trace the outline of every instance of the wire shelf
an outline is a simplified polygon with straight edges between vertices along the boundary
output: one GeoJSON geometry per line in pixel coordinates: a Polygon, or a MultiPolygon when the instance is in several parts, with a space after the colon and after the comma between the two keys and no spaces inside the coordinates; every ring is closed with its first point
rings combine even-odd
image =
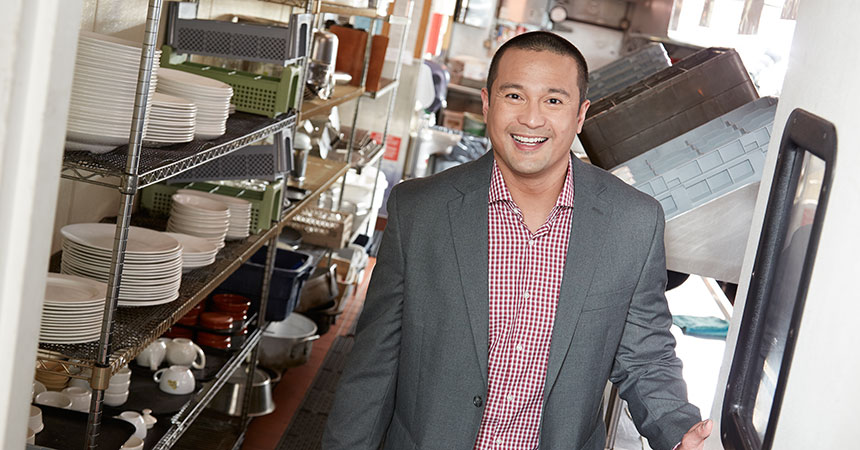
{"type": "MultiPolygon", "coordinates": [[[[160,336],[196,305],[205,298],[225,279],[269,240],[278,234],[279,228],[277,226],[260,234],[254,235],[240,241],[228,241],[226,245],[219,253],[214,264],[183,274],[178,300],[158,306],[136,307],[117,307],[111,329],[110,352],[110,364],[112,374],[133,360],[147,345],[160,336]]],[[[43,361],[48,360],[57,361],[65,365],[79,367],[92,367],[98,355],[98,341],[81,344],[52,344],[40,343],[39,358],[43,361]],[[64,357],[75,362],[63,361],[64,357]]],[[[146,219],[136,219],[134,223],[160,229],[164,229],[163,220],[160,227],[151,225],[157,221],[149,218],[150,223],[143,223],[146,219]]]]}
{"type": "MultiPolygon", "coordinates": [[[[172,145],[160,148],[145,147],[141,149],[137,189],[168,179],[182,172],[198,166],[291,127],[295,124],[296,116],[294,111],[273,119],[248,113],[236,112],[227,120],[227,131],[223,136],[209,141],[195,140],[189,143],[172,145]]],[[[121,188],[127,157],[128,145],[123,145],[110,152],[103,154],[95,154],[84,151],[65,151],[61,177],[103,186],[121,188]]]]}

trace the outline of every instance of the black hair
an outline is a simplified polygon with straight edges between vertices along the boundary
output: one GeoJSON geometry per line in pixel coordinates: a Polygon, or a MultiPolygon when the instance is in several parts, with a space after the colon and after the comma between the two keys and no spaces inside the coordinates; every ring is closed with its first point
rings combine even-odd
{"type": "Polygon", "coordinates": [[[577,85],[579,90],[580,104],[586,99],[588,71],[587,64],[582,54],[575,45],[566,39],[554,33],[543,31],[535,31],[518,35],[505,42],[496,52],[491,61],[487,78],[487,90],[491,93],[492,85],[497,75],[499,63],[503,54],[510,49],[520,49],[534,51],[546,51],[573,58],[577,65],[577,85]]]}

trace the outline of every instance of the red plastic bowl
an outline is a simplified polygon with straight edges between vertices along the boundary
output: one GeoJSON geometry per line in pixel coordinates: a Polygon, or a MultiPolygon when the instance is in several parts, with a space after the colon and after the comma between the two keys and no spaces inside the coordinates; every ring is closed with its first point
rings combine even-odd
{"type": "Polygon", "coordinates": [[[215,330],[228,330],[232,328],[235,319],[229,313],[219,312],[205,312],[200,314],[199,321],[200,326],[215,330]]]}
{"type": "Polygon", "coordinates": [[[250,307],[250,301],[248,298],[234,294],[217,294],[212,297],[213,304],[216,310],[231,313],[246,313],[250,307]]]}
{"type": "Polygon", "coordinates": [[[225,336],[209,333],[203,332],[199,332],[196,340],[198,344],[203,345],[214,348],[225,349],[230,348],[231,344],[231,336],[225,336]]]}

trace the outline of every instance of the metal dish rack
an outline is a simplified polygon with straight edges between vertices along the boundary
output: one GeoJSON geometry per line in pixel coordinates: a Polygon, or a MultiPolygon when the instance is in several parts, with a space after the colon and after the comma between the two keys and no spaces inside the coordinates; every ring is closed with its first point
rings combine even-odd
{"type": "MultiPolygon", "coordinates": [[[[261,282],[261,298],[268,298],[277,237],[288,219],[298,212],[345,173],[348,165],[309,160],[309,171],[313,171],[308,187],[311,195],[280,217],[273,217],[274,224],[265,231],[240,241],[228,242],[213,265],[184,274],[178,299],[165,305],[133,308],[116,308],[135,197],[139,189],[175,176],[271,136],[278,142],[283,142],[287,134],[291,138],[298,112],[293,111],[270,118],[240,112],[230,116],[225,135],[210,141],[198,141],[161,148],[148,148],[143,145],[143,131],[158,30],[164,0],[149,0],[129,144],[102,155],[71,151],[65,152],[61,177],[82,182],[118,189],[121,194],[112,253],[112,261],[99,340],[91,343],[70,345],[40,344],[36,371],[48,371],[57,365],[65,376],[89,380],[94,392],[86,425],[85,448],[98,448],[102,425],[106,426],[103,401],[111,376],[135,358],[141,351],[205,298],[225,279],[264,245],[268,245],[265,270],[261,282]]],[[[224,383],[246,358],[251,359],[252,375],[257,359],[259,341],[266,326],[264,319],[266,303],[261,302],[256,329],[248,335],[245,346],[230,358],[218,373],[214,382],[206,384],[170,421],[170,425],[154,449],[170,448],[192,424],[224,383]]],[[[313,3],[300,2],[305,12],[312,12],[313,3]]],[[[240,423],[247,425],[247,405],[240,423]]],[[[248,388],[244,405],[250,404],[248,388]]],[[[158,228],[158,221],[146,225],[158,228]]]]}

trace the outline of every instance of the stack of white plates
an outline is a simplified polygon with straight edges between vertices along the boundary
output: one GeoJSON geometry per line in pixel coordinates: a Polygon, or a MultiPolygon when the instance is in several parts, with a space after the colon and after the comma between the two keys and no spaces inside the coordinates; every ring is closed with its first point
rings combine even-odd
{"type": "MultiPolygon", "coordinates": [[[[130,133],[141,53],[141,44],[81,30],[74,72],[66,138],[68,148],[74,150],[86,150],[96,153],[104,153],[128,142],[130,133]]],[[[159,51],[157,50],[148,99],[152,99],[157,81],[159,51]]],[[[151,100],[146,107],[151,108],[151,100]]]]}
{"type": "Polygon", "coordinates": [[[226,121],[229,114],[230,100],[233,94],[233,90],[231,86],[222,82],[209,78],[173,69],[163,68],[159,73],[158,91],[190,100],[197,106],[196,127],[196,139],[212,139],[224,134],[226,130],[226,121]]]}
{"type": "Polygon", "coordinates": [[[197,108],[194,103],[186,99],[162,93],[157,91],[153,97],[151,112],[148,116],[148,123],[145,135],[145,140],[157,143],[178,143],[189,142],[194,139],[197,108]]]}
{"type": "Polygon", "coordinates": [[[198,196],[178,194],[173,194],[170,215],[167,225],[167,231],[187,234],[203,238],[213,244],[219,249],[224,247],[224,242],[230,223],[230,211],[227,205],[221,202],[198,196]]]}
{"type": "MultiPolygon", "coordinates": [[[[182,248],[177,240],[161,232],[132,226],[128,232],[128,238],[118,302],[119,306],[146,306],[166,303],[177,299],[182,273],[182,248]]],[[[84,223],[64,226],[61,230],[63,236],[61,269],[62,273],[82,276],[107,283],[111,266],[111,256],[116,226],[112,224],[84,223]]]]}
{"type": "Polygon", "coordinates": [[[188,195],[194,195],[212,199],[223,203],[227,205],[230,211],[230,222],[226,238],[228,240],[235,240],[247,238],[250,233],[251,214],[252,204],[246,200],[234,197],[212,193],[188,189],[181,189],[176,193],[188,195]]]}
{"type": "Polygon", "coordinates": [[[44,343],[63,344],[81,343],[93,341],[99,338],[107,288],[106,284],[93,280],[76,276],[52,273],[48,273],[43,306],[39,341],[44,343]]]}
{"type": "Polygon", "coordinates": [[[182,233],[167,232],[166,234],[174,238],[182,245],[182,267],[184,272],[210,265],[214,262],[219,249],[217,245],[203,238],[198,237],[182,233]]]}

